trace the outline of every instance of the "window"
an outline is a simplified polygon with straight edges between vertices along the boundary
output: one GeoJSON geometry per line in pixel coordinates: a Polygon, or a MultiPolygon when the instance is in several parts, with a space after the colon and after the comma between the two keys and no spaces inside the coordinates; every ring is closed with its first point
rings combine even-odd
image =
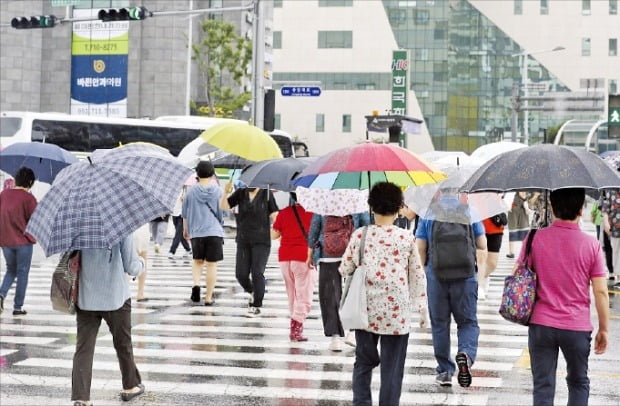
{"type": "Polygon", "coordinates": [[[618,92],[618,84],[617,80],[613,79],[610,79],[608,83],[608,93],[611,94],[617,94],[618,92]]]}
{"type": "Polygon", "coordinates": [[[522,15],[523,11],[523,0],[514,0],[513,6],[513,10],[515,15],[522,15]]]}
{"type": "Polygon", "coordinates": [[[591,52],[591,39],[589,38],[582,38],[582,46],[581,55],[584,56],[590,56],[591,52]]]}
{"type": "Polygon", "coordinates": [[[318,4],[320,8],[321,7],[352,7],[353,0],[319,0],[318,4]]]}
{"type": "Polygon", "coordinates": [[[540,14],[543,15],[548,15],[549,13],[549,0],[540,0],[540,14]]]}
{"type": "Polygon", "coordinates": [[[415,13],[415,23],[419,25],[427,25],[429,22],[430,18],[430,14],[429,10],[416,10],[415,13]]]}
{"type": "Polygon", "coordinates": [[[582,0],[582,15],[590,15],[591,13],[591,0],[582,0]]]}
{"type": "Polygon", "coordinates": [[[609,41],[609,56],[617,56],[618,39],[616,38],[610,38],[609,41]]]}
{"type": "Polygon", "coordinates": [[[609,0],[609,14],[612,15],[617,15],[618,13],[618,1],[616,0],[609,0]]]}
{"type": "Polygon", "coordinates": [[[352,48],[352,31],[318,31],[318,48],[352,48]]]}
{"type": "Polygon", "coordinates": [[[344,114],[342,117],[342,132],[348,133],[351,132],[351,115],[349,114],[344,114]]]}
{"type": "Polygon", "coordinates": [[[273,49],[282,49],[282,32],[280,31],[274,31],[273,34],[273,43],[272,45],[273,49]]]}
{"type": "Polygon", "coordinates": [[[389,21],[391,24],[398,25],[406,23],[407,17],[407,12],[406,10],[391,8],[388,13],[389,21]]]}
{"type": "Polygon", "coordinates": [[[315,131],[318,132],[324,132],[325,130],[325,115],[322,113],[318,113],[317,115],[316,113],[316,117],[315,121],[316,121],[315,127],[315,131]]]}
{"type": "Polygon", "coordinates": [[[281,114],[277,113],[275,114],[274,115],[274,129],[281,129],[281,114]]]}
{"type": "Polygon", "coordinates": [[[276,8],[282,8],[282,6],[283,0],[273,0],[273,7],[276,8]]]}

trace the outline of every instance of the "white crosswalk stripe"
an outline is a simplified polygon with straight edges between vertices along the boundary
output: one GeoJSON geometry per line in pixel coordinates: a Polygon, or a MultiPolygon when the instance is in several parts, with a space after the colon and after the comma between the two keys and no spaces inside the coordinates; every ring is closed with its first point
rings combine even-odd
{"type": "MultiPolygon", "coordinates": [[[[247,301],[234,277],[235,244],[227,239],[225,246],[225,259],[219,265],[214,307],[193,306],[189,299],[191,291],[191,269],[189,260],[169,260],[166,254],[150,254],[146,291],[149,301],[132,304],[134,355],[148,393],[134,400],[132,404],[264,404],[274,405],[349,404],[352,398],[351,377],[355,352],[351,346],[338,354],[328,350],[329,339],[323,336],[317,293],[304,332],[310,341],[292,344],[288,339],[288,303],[277,261],[277,246],[273,247],[266,275],[268,281],[262,316],[257,318],[246,318],[247,301]]],[[[76,333],[74,316],[53,312],[49,303],[49,286],[54,260],[50,259],[32,268],[26,301],[27,317],[13,318],[8,310],[2,314],[0,334],[0,401],[1,405],[69,404],[72,361],[76,333]]],[[[459,388],[455,378],[453,388],[439,388],[434,384],[435,368],[430,331],[415,327],[411,332],[401,404],[449,404],[472,405],[498,404],[490,393],[504,393],[514,398],[513,404],[528,404],[530,388],[507,388],[506,378],[514,374],[515,363],[522,355],[527,343],[527,329],[503,321],[497,312],[503,276],[511,269],[512,261],[503,257],[496,273],[492,277],[488,300],[479,302],[478,310],[481,330],[478,358],[473,369],[472,388],[459,388]]],[[[95,405],[122,404],[118,395],[121,381],[111,336],[103,325],[98,338],[93,369],[92,399],[95,405]]],[[[373,398],[378,399],[379,375],[377,370],[373,380],[373,398]]],[[[456,346],[456,326],[452,327],[452,346],[456,346]]]]}

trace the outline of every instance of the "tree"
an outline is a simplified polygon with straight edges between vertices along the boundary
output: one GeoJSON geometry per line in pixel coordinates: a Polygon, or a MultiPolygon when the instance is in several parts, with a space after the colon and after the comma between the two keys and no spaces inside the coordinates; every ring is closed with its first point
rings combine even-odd
{"type": "Polygon", "coordinates": [[[199,114],[215,117],[232,117],[233,112],[242,108],[251,97],[251,93],[242,89],[243,81],[249,76],[247,72],[252,56],[252,42],[236,32],[234,24],[218,19],[209,18],[203,21],[201,27],[204,38],[200,41],[192,44],[192,59],[196,61],[204,86],[204,94],[206,105],[197,109],[199,114]]]}

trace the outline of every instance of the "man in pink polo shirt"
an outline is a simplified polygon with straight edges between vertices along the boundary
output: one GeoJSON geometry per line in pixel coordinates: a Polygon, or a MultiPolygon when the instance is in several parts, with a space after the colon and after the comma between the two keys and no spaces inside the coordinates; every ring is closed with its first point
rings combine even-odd
{"type": "MultiPolygon", "coordinates": [[[[599,322],[598,331],[595,337],[594,350],[596,354],[604,354],[608,341],[609,305],[604,257],[598,239],[581,232],[578,223],[582,215],[585,198],[585,189],[574,188],[551,191],[550,199],[555,221],[548,227],[537,231],[533,239],[531,261],[538,278],[537,299],[529,326],[528,341],[533,379],[533,405],[553,405],[555,390],[558,349],[562,349],[567,365],[568,405],[587,406],[589,394],[588,361],[593,326],[590,317],[590,295],[589,288],[591,284],[599,322]]],[[[525,243],[517,261],[523,261],[525,243]]]]}

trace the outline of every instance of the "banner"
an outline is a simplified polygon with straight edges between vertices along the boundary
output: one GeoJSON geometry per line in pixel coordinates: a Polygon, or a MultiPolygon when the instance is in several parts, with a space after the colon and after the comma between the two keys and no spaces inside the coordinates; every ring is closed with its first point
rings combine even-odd
{"type": "MultiPolygon", "coordinates": [[[[73,23],[71,78],[71,114],[114,117],[127,117],[127,81],[128,73],[129,21],[123,21],[103,22],[95,19],[94,21],[78,21],[73,23]]],[[[98,9],[75,9],[74,14],[75,18],[86,17],[96,17],[98,9]]]]}
{"type": "Polygon", "coordinates": [[[391,68],[392,72],[391,101],[391,114],[400,115],[407,115],[407,111],[409,72],[409,65],[410,63],[408,50],[394,50],[393,53],[391,68]]]}

